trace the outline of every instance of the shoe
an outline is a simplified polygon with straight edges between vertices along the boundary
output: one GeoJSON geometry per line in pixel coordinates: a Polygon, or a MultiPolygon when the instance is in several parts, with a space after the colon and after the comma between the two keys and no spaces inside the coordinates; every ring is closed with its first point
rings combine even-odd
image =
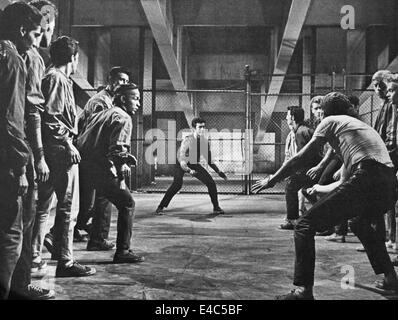
{"type": "Polygon", "coordinates": [[[23,297],[30,300],[47,300],[55,298],[55,291],[53,290],[46,289],[30,284],[27,288],[23,294],[23,297]]]}
{"type": "Polygon", "coordinates": [[[333,235],[325,236],[325,238],[324,239],[328,241],[335,242],[340,242],[345,243],[345,236],[343,235],[339,235],[335,233],[331,234],[333,235]]]}
{"type": "Polygon", "coordinates": [[[77,261],[73,261],[71,265],[69,266],[63,265],[59,263],[57,265],[55,277],[82,277],[94,275],[96,273],[96,269],[79,264],[77,261]]]}
{"type": "Polygon", "coordinates": [[[288,220],[285,223],[280,225],[279,228],[283,230],[294,230],[294,223],[292,221],[288,220]]]}
{"type": "Polygon", "coordinates": [[[311,294],[307,294],[303,291],[296,289],[292,289],[291,292],[285,295],[280,295],[275,297],[275,300],[315,300],[312,293],[311,294]]]}
{"type": "Polygon", "coordinates": [[[395,244],[395,243],[390,240],[387,242],[385,242],[386,248],[393,248],[395,244]]]}
{"type": "Polygon", "coordinates": [[[45,270],[47,268],[47,264],[44,260],[40,260],[40,262],[32,262],[31,269],[31,273],[32,273],[45,270]]]}
{"type": "Polygon", "coordinates": [[[116,245],[112,242],[108,240],[104,240],[101,242],[96,241],[92,241],[90,240],[87,245],[87,250],[90,251],[107,251],[112,250],[115,246],[116,245]]]}
{"type": "Polygon", "coordinates": [[[74,230],[73,241],[76,242],[88,242],[89,240],[89,239],[88,235],[84,234],[82,234],[80,230],[75,228],[74,230]]]}
{"type": "Polygon", "coordinates": [[[393,258],[392,257],[391,261],[393,265],[394,266],[398,266],[398,256],[397,256],[393,258]]]}
{"type": "Polygon", "coordinates": [[[385,280],[385,279],[381,280],[376,280],[375,282],[375,286],[378,290],[379,289],[387,291],[392,291],[396,293],[398,293],[398,284],[392,285],[393,284],[388,284],[385,280]]]}
{"type": "Polygon", "coordinates": [[[224,210],[219,207],[218,208],[214,208],[213,210],[213,214],[225,214],[224,210]]]}
{"type": "Polygon", "coordinates": [[[142,256],[140,256],[134,253],[132,252],[134,251],[129,250],[128,252],[124,253],[115,253],[113,260],[113,263],[139,263],[144,261],[146,259],[142,256]]]}
{"type": "Polygon", "coordinates": [[[43,243],[49,253],[52,254],[53,252],[53,234],[51,233],[47,233],[45,236],[44,241],[43,243]]]}
{"type": "Polygon", "coordinates": [[[333,234],[334,232],[334,230],[326,230],[324,231],[318,232],[317,231],[316,236],[329,236],[333,234]]]}
{"type": "Polygon", "coordinates": [[[158,207],[155,212],[155,214],[159,215],[163,215],[164,213],[164,208],[162,207],[158,207]]]}
{"type": "Polygon", "coordinates": [[[365,248],[362,246],[358,246],[360,247],[356,247],[356,251],[359,252],[365,252],[365,248]]]}

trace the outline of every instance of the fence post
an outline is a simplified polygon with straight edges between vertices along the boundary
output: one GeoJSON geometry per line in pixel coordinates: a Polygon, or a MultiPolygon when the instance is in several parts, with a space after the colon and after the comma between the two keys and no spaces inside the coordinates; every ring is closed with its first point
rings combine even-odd
{"type": "Polygon", "coordinates": [[[343,89],[345,94],[347,95],[348,93],[347,82],[347,78],[346,71],[343,67],[342,71],[343,81],[343,89]]]}
{"type": "Polygon", "coordinates": [[[335,81],[336,73],[334,70],[331,75],[331,91],[333,91],[334,93],[335,89],[335,81]]]}
{"type": "MultiPolygon", "coordinates": [[[[251,139],[250,135],[251,123],[251,77],[250,79],[251,73],[250,66],[246,64],[244,74],[246,82],[246,97],[245,120],[245,169],[247,169],[250,164],[251,159],[250,158],[251,154],[250,150],[251,146],[251,139]]],[[[244,185],[244,194],[249,195],[251,186],[251,175],[245,172],[244,185]]]]}

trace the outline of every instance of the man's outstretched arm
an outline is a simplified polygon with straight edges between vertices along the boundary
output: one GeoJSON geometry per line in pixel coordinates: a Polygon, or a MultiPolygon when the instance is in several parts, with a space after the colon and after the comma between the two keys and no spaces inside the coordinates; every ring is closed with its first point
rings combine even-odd
{"type": "Polygon", "coordinates": [[[305,166],[309,159],[311,159],[318,151],[320,147],[324,145],[326,141],[320,137],[313,137],[308,144],[303,147],[298,154],[282,165],[282,166],[275,174],[268,177],[264,179],[258,181],[253,185],[252,190],[253,193],[257,193],[263,189],[271,188],[278,182],[282,180],[291,175],[299,169],[305,166]]]}

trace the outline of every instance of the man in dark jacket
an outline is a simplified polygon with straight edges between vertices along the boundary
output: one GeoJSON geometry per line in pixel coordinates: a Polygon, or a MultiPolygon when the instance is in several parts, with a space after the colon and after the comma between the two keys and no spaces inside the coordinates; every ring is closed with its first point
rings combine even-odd
{"type": "MultiPolygon", "coordinates": [[[[301,188],[305,188],[310,186],[315,183],[306,175],[306,171],[319,161],[319,154],[310,159],[306,168],[303,168],[294,173],[287,178],[287,183],[285,189],[285,193],[287,212],[286,222],[280,225],[280,229],[287,230],[293,230],[296,219],[299,217],[299,205],[298,192],[301,188]]],[[[297,106],[289,106],[286,118],[288,125],[292,125],[295,135],[295,139],[298,153],[312,138],[313,130],[304,124],[304,109],[297,106]]]]}

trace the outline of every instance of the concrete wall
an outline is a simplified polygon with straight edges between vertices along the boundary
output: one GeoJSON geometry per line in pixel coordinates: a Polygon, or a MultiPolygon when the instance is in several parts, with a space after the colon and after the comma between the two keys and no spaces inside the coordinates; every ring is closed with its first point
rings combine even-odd
{"type": "Polygon", "coordinates": [[[221,54],[193,55],[189,57],[189,76],[191,80],[222,80],[243,79],[244,66],[249,64],[252,69],[265,70],[269,57],[265,55],[234,54],[226,55],[221,54]]]}
{"type": "Polygon", "coordinates": [[[148,23],[139,0],[83,0],[74,1],[73,14],[73,25],[93,25],[116,26],[124,25],[135,26],[146,26],[148,23]]]}

